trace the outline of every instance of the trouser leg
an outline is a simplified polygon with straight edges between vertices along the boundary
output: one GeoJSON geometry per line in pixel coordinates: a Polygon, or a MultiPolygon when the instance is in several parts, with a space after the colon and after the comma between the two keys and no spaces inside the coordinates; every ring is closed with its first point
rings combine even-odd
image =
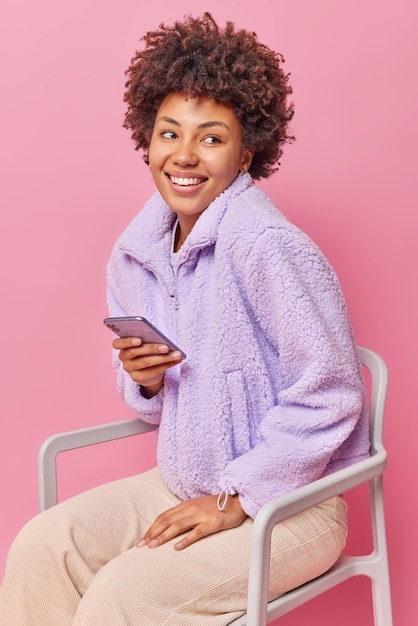
{"type": "Polygon", "coordinates": [[[105,564],[133,546],[144,533],[158,514],[180,501],[168,492],[162,495],[154,486],[151,480],[137,476],[105,485],[76,496],[48,510],[32,519],[20,532],[13,544],[8,557],[5,576],[0,593],[0,626],[66,626],[72,624],[79,603],[97,573],[105,564]]]}
{"type": "MultiPolygon", "coordinates": [[[[206,537],[180,552],[174,550],[175,539],[155,549],[143,548],[127,551],[111,562],[98,573],[78,607],[74,626],[224,626],[246,611],[250,535],[253,522],[248,519],[241,526],[206,537]]],[[[270,598],[276,597],[326,571],[335,561],[344,546],[346,536],[345,505],[340,499],[333,499],[277,526],[274,530],[272,540],[272,560],[270,586],[270,598]]]]}
{"type": "MultiPolygon", "coordinates": [[[[174,540],[155,549],[133,547],[158,514],[180,501],[168,491],[156,470],[140,476],[112,483],[78,496],[38,516],[22,530],[11,549],[3,588],[0,594],[0,624],[6,626],[152,626],[223,626],[245,611],[247,587],[249,540],[253,521],[248,519],[240,527],[212,535],[179,552],[173,549],[174,540]]],[[[345,543],[345,505],[340,499],[333,499],[279,525],[274,529],[272,541],[272,567],[270,595],[275,597],[323,572],[334,563],[345,543]]]]}

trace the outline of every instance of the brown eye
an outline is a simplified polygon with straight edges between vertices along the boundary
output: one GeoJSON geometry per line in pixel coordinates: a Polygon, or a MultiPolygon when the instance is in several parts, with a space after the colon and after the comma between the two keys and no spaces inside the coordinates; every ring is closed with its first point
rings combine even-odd
{"type": "Polygon", "coordinates": [[[221,143],[221,142],[220,138],[210,135],[212,136],[209,136],[205,137],[203,141],[206,143],[211,144],[209,145],[217,144],[221,143]]]}

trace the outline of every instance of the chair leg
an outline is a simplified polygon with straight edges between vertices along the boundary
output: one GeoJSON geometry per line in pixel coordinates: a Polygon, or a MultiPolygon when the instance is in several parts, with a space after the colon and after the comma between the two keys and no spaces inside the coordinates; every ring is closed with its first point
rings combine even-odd
{"type": "Polygon", "coordinates": [[[389,581],[385,582],[382,578],[378,581],[373,581],[372,587],[373,599],[374,618],[375,626],[393,626],[392,613],[391,597],[389,581]]]}
{"type": "Polygon", "coordinates": [[[375,574],[372,580],[372,586],[374,617],[375,626],[393,626],[391,595],[390,580],[387,547],[384,509],[383,494],[383,483],[382,476],[379,476],[370,482],[370,489],[372,508],[372,528],[374,545],[377,554],[375,574]]]}

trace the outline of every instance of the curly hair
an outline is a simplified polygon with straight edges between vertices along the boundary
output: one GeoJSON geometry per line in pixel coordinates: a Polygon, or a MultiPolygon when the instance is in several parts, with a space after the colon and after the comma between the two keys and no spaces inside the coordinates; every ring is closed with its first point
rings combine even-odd
{"type": "Polygon", "coordinates": [[[285,74],[281,66],[285,58],[259,42],[256,33],[243,30],[236,30],[233,22],[227,22],[225,29],[220,29],[210,14],[206,11],[201,18],[186,17],[184,21],[176,21],[172,27],[161,23],[159,30],[148,32],[142,39],[145,43],[144,49],[136,52],[126,73],[128,77],[124,99],[128,106],[123,126],[130,129],[136,150],[143,149],[145,162],[149,164],[149,147],[156,115],[160,105],[166,95],[172,92],[184,93],[188,97],[208,96],[218,102],[232,106],[241,126],[243,148],[254,150],[254,155],[249,172],[256,179],[269,177],[278,167],[284,144],[294,139],[288,132],[288,125],[294,114],[293,103],[288,104],[288,95],[293,92],[288,82],[289,74],[285,74]]]}

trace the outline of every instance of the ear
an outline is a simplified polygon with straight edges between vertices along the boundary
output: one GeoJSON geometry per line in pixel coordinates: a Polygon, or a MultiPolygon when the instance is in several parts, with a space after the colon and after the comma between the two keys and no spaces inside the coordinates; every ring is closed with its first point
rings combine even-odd
{"type": "Polygon", "coordinates": [[[242,154],[242,159],[240,169],[240,173],[243,173],[248,171],[251,165],[254,154],[254,151],[249,149],[245,149],[242,154]]]}

